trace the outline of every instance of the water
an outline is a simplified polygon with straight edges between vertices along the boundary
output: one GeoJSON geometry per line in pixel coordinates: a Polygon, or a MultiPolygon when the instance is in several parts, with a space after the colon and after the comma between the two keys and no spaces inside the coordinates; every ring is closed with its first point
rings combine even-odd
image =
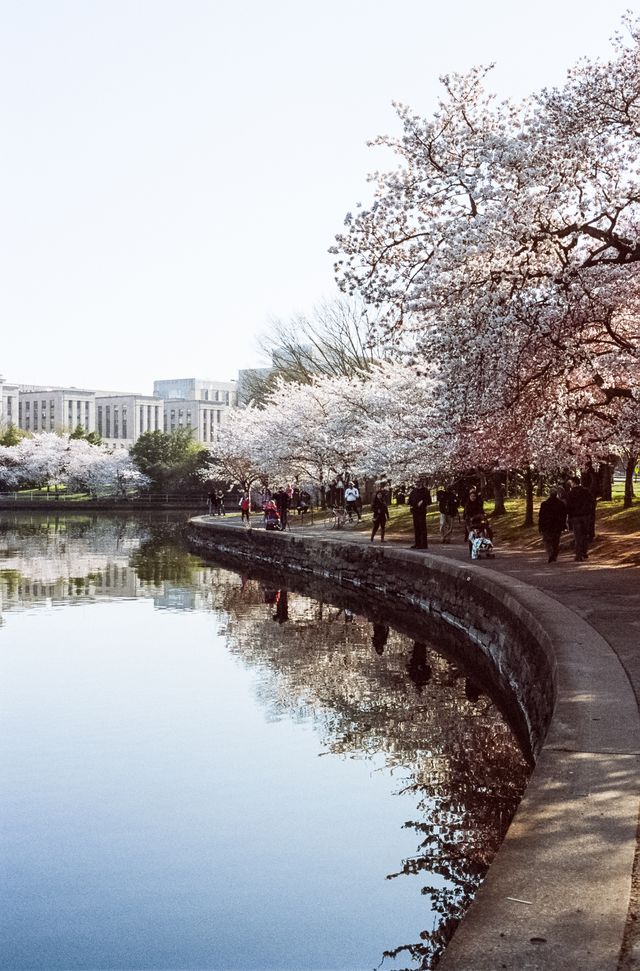
{"type": "Polygon", "coordinates": [[[161,519],[0,514],[1,804],[0,968],[7,969],[219,969],[223,971],[361,971],[382,965],[385,969],[430,968],[486,870],[524,788],[528,768],[499,709],[475,676],[435,648],[370,620],[335,596],[308,596],[288,590],[274,577],[254,579],[192,557],[181,544],[173,523],[161,519]]]}

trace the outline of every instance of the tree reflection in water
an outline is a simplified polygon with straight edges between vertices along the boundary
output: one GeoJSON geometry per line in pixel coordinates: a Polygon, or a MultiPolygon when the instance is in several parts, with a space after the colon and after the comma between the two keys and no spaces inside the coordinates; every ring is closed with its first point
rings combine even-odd
{"type": "Polygon", "coordinates": [[[212,564],[206,567],[180,544],[175,523],[127,518],[6,515],[0,519],[0,597],[5,609],[48,598],[74,599],[79,583],[90,597],[143,596],[162,583],[195,595],[158,598],[158,605],[169,601],[174,609],[214,608],[229,649],[258,673],[258,698],[271,719],[312,720],[328,753],[351,758],[382,758],[400,781],[397,792],[414,795],[416,811],[403,825],[416,834],[416,852],[386,879],[408,875],[420,879],[425,901],[425,928],[417,941],[389,948],[380,958],[387,968],[432,969],[483,878],[509,824],[525,785],[529,767],[494,699],[495,692],[478,671],[465,668],[448,644],[439,651],[424,639],[416,639],[393,629],[388,610],[371,607],[373,621],[361,616],[354,596],[331,587],[330,603],[325,600],[327,588],[308,588],[315,599],[290,591],[291,581],[268,573],[263,583],[212,564]]]}
{"type": "Polygon", "coordinates": [[[418,941],[386,949],[382,959],[396,968],[433,969],[476,892],[502,840],[522,794],[530,768],[494,701],[483,691],[476,672],[468,672],[423,641],[413,641],[378,620],[373,623],[350,610],[301,596],[243,577],[238,580],[223,570],[214,579],[214,600],[231,651],[262,673],[269,683],[259,692],[273,719],[287,714],[298,719],[313,719],[328,752],[351,757],[372,757],[382,751],[389,766],[404,773],[399,792],[416,795],[416,816],[403,824],[418,836],[415,856],[403,861],[399,870],[386,876],[390,880],[406,875],[422,877],[421,893],[429,898],[432,925],[421,933],[418,941]]]}

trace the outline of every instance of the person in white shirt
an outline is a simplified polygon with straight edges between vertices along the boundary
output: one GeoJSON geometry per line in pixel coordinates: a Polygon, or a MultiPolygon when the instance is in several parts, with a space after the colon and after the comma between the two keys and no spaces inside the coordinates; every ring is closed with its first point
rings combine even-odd
{"type": "Polygon", "coordinates": [[[358,501],[360,497],[359,491],[351,481],[345,490],[345,504],[349,520],[349,522],[353,522],[353,514],[355,513],[359,521],[358,501]]]}

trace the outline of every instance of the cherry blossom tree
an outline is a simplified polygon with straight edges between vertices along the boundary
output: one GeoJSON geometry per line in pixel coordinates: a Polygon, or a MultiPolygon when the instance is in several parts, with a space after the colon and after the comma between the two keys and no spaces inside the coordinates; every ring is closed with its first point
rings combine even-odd
{"type": "MultiPolygon", "coordinates": [[[[415,357],[438,364],[448,400],[448,411],[466,422],[499,423],[501,413],[518,414],[530,428],[545,429],[556,414],[554,400],[597,424],[616,415],[618,402],[638,403],[640,224],[640,172],[637,159],[640,116],[640,21],[625,20],[627,35],[614,40],[614,57],[607,63],[585,61],[569,73],[565,84],[516,104],[498,102],[485,90],[486,68],[443,78],[444,95],[431,119],[423,119],[401,104],[397,106],[403,133],[375,140],[398,154],[399,168],[373,175],[376,197],[371,208],[347,215],[345,231],[336,238],[336,272],[341,286],[382,310],[383,338],[388,346],[402,348],[409,339],[415,357]]],[[[524,450],[519,463],[530,461],[524,450]]]]}

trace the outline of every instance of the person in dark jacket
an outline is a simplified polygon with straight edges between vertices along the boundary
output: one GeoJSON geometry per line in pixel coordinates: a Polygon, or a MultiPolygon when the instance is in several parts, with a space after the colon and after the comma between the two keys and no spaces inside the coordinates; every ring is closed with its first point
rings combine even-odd
{"type": "Polygon", "coordinates": [[[574,533],[575,551],[575,560],[579,562],[587,559],[591,524],[595,506],[595,499],[588,489],[581,485],[577,477],[572,483],[567,499],[567,514],[570,527],[574,533]]]}
{"type": "Polygon", "coordinates": [[[467,539],[474,520],[479,521],[484,517],[484,503],[482,497],[474,487],[471,487],[464,505],[465,539],[467,539]]]}
{"type": "Polygon", "coordinates": [[[378,490],[375,495],[372,505],[373,523],[371,537],[370,541],[373,542],[376,533],[380,528],[381,538],[381,542],[384,542],[385,531],[386,523],[389,518],[389,513],[388,506],[384,498],[383,490],[378,490]]]}
{"type": "Polygon", "coordinates": [[[561,534],[566,528],[567,510],[564,502],[558,498],[557,489],[553,488],[549,492],[549,497],[540,504],[538,526],[548,557],[548,563],[555,562],[558,556],[560,539],[561,534]]]}
{"type": "Polygon", "coordinates": [[[275,493],[274,498],[280,518],[280,526],[281,530],[285,530],[287,527],[288,513],[291,501],[289,494],[284,488],[281,488],[275,493]]]}
{"type": "Polygon", "coordinates": [[[413,521],[415,541],[412,549],[428,549],[427,525],[426,521],[427,509],[431,502],[431,498],[430,491],[421,479],[411,490],[408,499],[408,503],[411,509],[413,521]]]}
{"type": "Polygon", "coordinates": [[[593,499],[589,525],[589,543],[595,539],[595,521],[596,507],[599,490],[599,479],[591,460],[588,460],[584,470],[580,478],[580,484],[589,491],[593,499]]]}
{"type": "Polygon", "coordinates": [[[438,491],[437,496],[438,505],[440,516],[440,527],[441,541],[443,544],[450,543],[455,518],[458,514],[458,501],[456,496],[452,489],[447,486],[444,490],[438,491]]]}

